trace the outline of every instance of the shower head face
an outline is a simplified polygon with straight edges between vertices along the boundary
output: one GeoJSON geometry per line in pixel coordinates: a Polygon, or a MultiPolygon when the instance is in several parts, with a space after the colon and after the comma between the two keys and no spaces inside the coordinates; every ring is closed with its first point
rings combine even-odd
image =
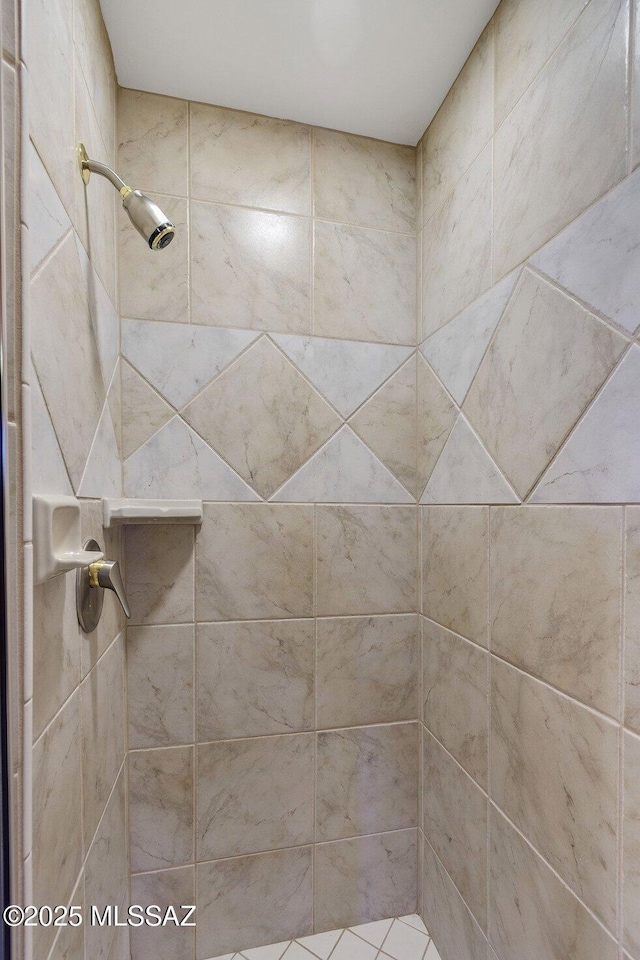
{"type": "Polygon", "coordinates": [[[139,190],[133,190],[123,196],[123,205],[134,227],[146,241],[151,250],[164,249],[173,240],[175,233],[175,226],[166,216],[157,204],[139,190]]]}

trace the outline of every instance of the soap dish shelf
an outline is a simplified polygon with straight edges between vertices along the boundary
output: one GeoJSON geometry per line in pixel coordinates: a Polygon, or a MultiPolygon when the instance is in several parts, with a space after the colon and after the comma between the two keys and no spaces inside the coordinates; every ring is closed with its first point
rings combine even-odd
{"type": "Polygon", "coordinates": [[[122,499],[110,499],[103,499],[103,524],[105,528],[128,524],[201,524],[203,517],[203,505],[201,500],[122,499]]]}

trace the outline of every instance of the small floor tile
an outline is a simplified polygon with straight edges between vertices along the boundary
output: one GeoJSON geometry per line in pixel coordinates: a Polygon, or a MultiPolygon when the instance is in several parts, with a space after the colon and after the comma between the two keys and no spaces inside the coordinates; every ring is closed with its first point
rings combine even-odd
{"type": "Polygon", "coordinates": [[[355,935],[351,931],[346,930],[340,939],[331,956],[331,960],[376,960],[378,953],[377,948],[366,942],[355,935]]]}
{"type": "Polygon", "coordinates": [[[415,914],[397,918],[404,923],[408,924],[418,930],[428,935],[427,929],[423,921],[419,915],[415,914]]]}
{"type": "Polygon", "coordinates": [[[393,920],[391,919],[376,921],[352,927],[351,929],[355,934],[376,947],[380,947],[389,931],[393,920]]]}
{"type": "Polygon", "coordinates": [[[395,960],[423,960],[429,943],[429,938],[425,933],[399,920],[395,920],[382,946],[382,951],[395,960]]]}
{"type": "Polygon", "coordinates": [[[242,951],[241,956],[247,960],[280,960],[292,941],[286,941],[274,944],[242,951]]]}
{"type": "Polygon", "coordinates": [[[425,960],[441,960],[440,956],[437,950],[433,941],[430,941],[425,958],[425,960]]]}
{"type": "Polygon", "coordinates": [[[321,960],[327,960],[340,937],[343,930],[335,930],[297,939],[299,943],[321,960]]]}
{"type": "Polygon", "coordinates": [[[283,956],[282,960],[313,960],[314,956],[298,942],[292,942],[285,952],[283,956]]]}

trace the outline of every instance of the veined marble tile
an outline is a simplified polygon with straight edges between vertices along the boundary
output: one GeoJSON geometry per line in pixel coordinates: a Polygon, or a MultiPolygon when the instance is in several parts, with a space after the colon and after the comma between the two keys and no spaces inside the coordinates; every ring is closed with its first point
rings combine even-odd
{"type": "Polygon", "coordinates": [[[132,870],[138,872],[176,866],[193,861],[193,747],[170,747],[129,752],[129,822],[132,870]]]}
{"type": "Polygon", "coordinates": [[[76,237],[76,250],[82,270],[91,320],[105,389],[110,386],[119,355],[119,318],[113,302],[87,255],[83,246],[76,237]]]}
{"type": "Polygon", "coordinates": [[[310,171],[311,159],[310,128],[306,125],[202,103],[190,103],[191,196],[200,200],[215,201],[276,210],[310,216],[310,171]]]}
{"type": "Polygon", "coordinates": [[[343,417],[348,418],[410,355],[413,348],[343,340],[328,339],[317,337],[302,337],[274,334],[272,338],[291,360],[343,417]]]}
{"type": "MultiPolygon", "coordinates": [[[[121,918],[129,903],[129,875],[125,775],[122,770],[114,787],[97,830],[95,838],[87,857],[84,873],[84,896],[86,906],[94,905],[102,912],[107,905],[118,906],[121,918]]],[[[114,947],[117,937],[113,927],[85,924],[85,943],[86,953],[97,960],[122,960],[122,954],[114,954],[114,947]]]]}
{"type": "MultiPolygon", "coordinates": [[[[162,910],[171,905],[195,903],[195,867],[189,866],[150,873],[134,875],[131,879],[131,891],[132,902],[146,907],[151,904],[158,904],[162,910]]],[[[195,939],[193,929],[169,926],[157,927],[144,926],[131,929],[131,943],[133,955],[139,960],[174,960],[178,956],[183,960],[194,960],[195,939]]]]}
{"type": "Polygon", "coordinates": [[[632,40],[632,48],[634,51],[632,81],[632,92],[633,96],[632,105],[633,126],[632,135],[632,163],[635,168],[640,162],[640,50],[640,18],[638,14],[637,0],[635,0],[635,14],[634,18],[635,26],[635,34],[632,40]]]}
{"type": "Polygon", "coordinates": [[[458,411],[437,378],[419,354],[417,360],[417,492],[420,496],[455,423],[458,411]]]}
{"type": "Polygon", "coordinates": [[[487,960],[487,942],[480,927],[461,897],[456,887],[429,845],[425,843],[425,860],[423,884],[423,915],[431,936],[440,946],[443,957],[458,960],[487,960]]]}
{"type": "Polygon", "coordinates": [[[174,411],[127,362],[123,362],[121,371],[122,387],[122,414],[122,450],[123,458],[127,458],[156,433],[173,417],[174,411]]]}
{"type": "Polygon", "coordinates": [[[117,93],[117,121],[118,125],[117,168],[125,181],[146,192],[152,191],[183,197],[188,196],[188,101],[119,87],[117,93]]]}
{"type": "Polygon", "coordinates": [[[539,482],[530,499],[532,503],[573,502],[639,502],[640,496],[640,348],[634,345],[629,352],[539,482]]]}
{"type": "Polygon", "coordinates": [[[416,245],[415,236],[381,232],[358,227],[315,220],[314,228],[314,333],[332,336],[345,336],[360,339],[412,344],[415,340],[416,316],[416,245]]]}
{"type": "Polygon", "coordinates": [[[176,498],[192,497],[208,500],[256,500],[260,498],[186,423],[176,416],[124,462],[124,494],[129,497],[176,498]]]}
{"type": "Polygon", "coordinates": [[[637,909],[637,904],[640,893],[640,740],[627,732],[624,737],[625,773],[625,807],[623,863],[624,887],[624,945],[636,954],[640,948],[640,920],[637,909]]]}
{"type": "Polygon", "coordinates": [[[311,221],[303,218],[239,207],[191,201],[191,308],[193,322],[206,324],[305,334],[311,331],[311,221]]]}
{"type": "Polygon", "coordinates": [[[121,369],[125,364],[118,359],[116,367],[107,395],[107,399],[120,458],[123,459],[122,448],[122,374],[121,369]]]}
{"type": "Polygon", "coordinates": [[[629,0],[595,0],[587,8],[497,132],[494,147],[495,156],[494,269],[496,278],[504,275],[565,226],[584,209],[626,175],[627,110],[626,105],[627,46],[629,0]]]}
{"type": "Polygon", "coordinates": [[[35,370],[31,372],[31,390],[32,478],[33,492],[41,494],[58,494],[72,496],[73,492],[57,438],[44,399],[35,370]]]}
{"type": "Polygon", "coordinates": [[[131,749],[187,744],[194,742],[194,656],[195,646],[193,625],[130,626],[127,630],[127,670],[129,745],[131,749]]]}
{"type": "Polygon", "coordinates": [[[78,490],[78,496],[99,498],[107,496],[116,497],[121,496],[122,484],[121,465],[119,451],[110,411],[109,402],[105,402],[85,468],[78,490]]]}
{"type": "Polygon", "coordinates": [[[127,525],[123,531],[123,545],[126,585],[134,623],[181,623],[194,621],[194,528],[189,525],[162,525],[127,525]]]}
{"type": "Polygon", "coordinates": [[[626,582],[624,586],[625,592],[625,714],[624,719],[626,724],[640,734],[640,507],[627,507],[626,512],[626,582]]]}
{"type": "Polygon", "coordinates": [[[517,272],[513,272],[492,288],[478,300],[421,344],[421,352],[458,404],[462,404],[480,364],[493,333],[513,292],[518,276],[517,272]]]}
{"type": "Polygon", "coordinates": [[[411,503],[413,499],[384,465],[346,424],[272,497],[273,502],[347,502],[411,503]]]}
{"type": "Polygon", "coordinates": [[[626,341],[573,300],[530,271],[525,270],[464,403],[463,411],[519,495],[524,497],[557,450],[570,429],[591,400],[624,349],[626,341]]]}
{"type": "Polygon", "coordinates": [[[74,41],[79,65],[87,82],[91,99],[100,127],[103,131],[109,157],[115,158],[115,133],[113,120],[116,113],[116,96],[117,84],[110,42],[99,3],[84,3],[74,8],[74,41]]]}
{"type": "Polygon", "coordinates": [[[53,246],[71,226],[71,221],[50,179],[49,175],[31,141],[29,141],[29,184],[27,217],[29,225],[29,243],[30,267],[33,272],[53,246]]]}
{"type": "Polygon", "coordinates": [[[640,171],[638,171],[569,226],[531,258],[532,265],[555,280],[563,287],[633,334],[640,324],[640,171]]]}
{"type": "Polygon", "coordinates": [[[224,369],[259,336],[258,332],[222,329],[174,323],[128,320],[122,321],[122,351],[126,359],[143,374],[150,384],[176,408],[180,409],[224,369]]]}

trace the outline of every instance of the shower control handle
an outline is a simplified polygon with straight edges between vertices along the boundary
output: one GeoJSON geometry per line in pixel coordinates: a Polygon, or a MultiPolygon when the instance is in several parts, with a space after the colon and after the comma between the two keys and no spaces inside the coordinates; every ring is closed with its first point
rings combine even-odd
{"type": "Polygon", "coordinates": [[[121,604],[127,618],[131,618],[131,612],[127,597],[118,561],[99,560],[89,565],[89,581],[90,587],[108,589],[114,592],[118,598],[121,604]]]}

